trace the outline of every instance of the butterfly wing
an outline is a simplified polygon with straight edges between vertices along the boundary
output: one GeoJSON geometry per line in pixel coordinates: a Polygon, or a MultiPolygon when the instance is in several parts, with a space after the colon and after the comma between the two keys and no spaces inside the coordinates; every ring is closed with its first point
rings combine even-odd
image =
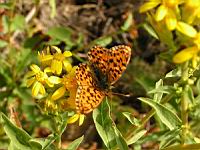
{"type": "Polygon", "coordinates": [[[126,68],[129,62],[131,54],[131,48],[128,46],[122,45],[118,45],[120,46],[115,46],[110,49],[107,49],[100,46],[96,46],[91,49],[88,53],[89,62],[93,65],[102,73],[103,73],[103,77],[107,77],[106,78],[110,84],[113,84],[119,79],[126,68]]]}
{"type": "Polygon", "coordinates": [[[106,76],[107,74],[108,66],[109,50],[100,46],[94,46],[93,48],[89,50],[88,55],[89,62],[93,65],[94,65],[95,68],[100,70],[103,75],[106,76]]]}
{"type": "Polygon", "coordinates": [[[108,65],[109,65],[107,75],[108,73],[108,79],[109,83],[113,84],[120,78],[122,74],[125,70],[130,60],[131,54],[131,48],[128,46],[122,45],[118,45],[120,46],[115,46],[111,48],[109,52],[108,65]]]}
{"type": "Polygon", "coordinates": [[[101,102],[105,96],[105,92],[97,88],[96,83],[89,68],[87,64],[80,64],[76,71],[76,77],[78,85],[78,89],[77,90],[75,104],[76,102],[76,108],[77,112],[83,114],[87,114],[89,113],[97,107],[101,102]]]}

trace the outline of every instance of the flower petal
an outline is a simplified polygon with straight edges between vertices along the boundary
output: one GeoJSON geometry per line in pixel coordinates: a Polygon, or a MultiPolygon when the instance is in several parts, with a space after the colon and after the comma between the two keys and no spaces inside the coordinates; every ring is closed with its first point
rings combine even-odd
{"type": "Polygon", "coordinates": [[[47,92],[46,91],[43,85],[41,84],[39,92],[43,95],[47,92]]]}
{"type": "Polygon", "coordinates": [[[33,86],[32,89],[32,96],[35,97],[37,96],[39,92],[42,85],[40,82],[36,81],[33,86]]]}
{"type": "Polygon", "coordinates": [[[159,7],[156,12],[155,16],[155,20],[158,21],[164,20],[163,19],[166,15],[168,11],[168,8],[163,5],[159,6],[159,7]]]}
{"type": "Polygon", "coordinates": [[[70,72],[72,70],[72,66],[70,62],[66,60],[65,61],[64,59],[63,64],[67,72],[70,72]]]}
{"type": "Polygon", "coordinates": [[[66,90],[64,86],[61,87],[54,92],[51,98],[52,100],[56,100],[60,98],[65,94],[66,90]]]}
{"type": "Polygon", "coordinates": [[[45,83],[50,87],[54,87],[54,84],[53,83],[49,81],[49,78],[45,80],[45,83]]]}
{"type": "Polygon", "coordinates": [[[54,74],[56,71],[56,63],[57,61],[56,60],[52,60],[51,66],[51,70],[54,74]]]}
{"type": "Polygon", "coordinates": [[[51,73],[52,71],[50,67],[46,67],[44,70],[44,73],[51,73]]]}
{"type": "Polygon", "coordinates": [[[165,19],[166,24],[168,29],[171,31],[175,29],[177,24],[177,20],[175,14],[172,12],[168,13],[168,14],[165,19]]]}
{"type": "Polygon", "coordinates": [[[85,115],[81,114],[80,113],[79,121],[79,125],[80,127],[83,123],[85,118],[85,115]]]}
{"type": "Polygon", "coordinates": [[[195,37],[197,33],[198,32],[194,29],[196,28],[194,28],[188,24],[183,22],[178,22],[176,28],[178,31],[190,37],[195,37]]]}
{"type": "Polygon", "coordinates": [[[53,60],[51,65],[51,69],[53,73],[55,73],[59,75],[62,71],[62,62],[57,60],[53,60]]]}
{"type": "Polygon", "coordinates": [[[50,46],[58,52],[56,53],[61,53],[61,51],[58,47],[54,46],[50,46]]]}
{"type": "Polygon", "coordinates": [[[198,61],[198,56],[196,55],[194,55],[192,59],[192,67],[195,68],[197,67],[198,61]]]}
{"type": "Polygon", "coordinates": [[[66,57],[71,57],[72,55],[73,54],[69,51],[66,51],[62,54],[66,57]]]}
{"type": "Polygon", "coordinates": [[[58,75],[61,74],[62,70],[62,62],[61,61],[57,61],[56,64],[57,64],[56,67],[56,72],[58,75]]]}
{"type": "Polygon", "coordinates": [[[76,114],[74,115],[67,120],[67,123],[71,124],[75,122],[79,119],[80,115],[81,114],[76,114]]]}
{"type": "Polygon", "coordinates": [[[162,2],[159,0],[150,0],[152,1],[148,2],[141,6],[139,12],[142,13],[154,8],[162,2]]]}
{"type": "Polygon", "coordinates": [[[178,53],[173,57],[173,62],[176,63],[182,63],[190,59],[196,55],[199,51],[197,47],[195,46],[193,47],[191,47],[184,49],[178,53]]]}
{"type": "Polygon", "coordinates": [[[32,64],[30,67],[33,72],[38,73],[40,71],[41,71],[39,67],[37,66],[38,65],[32,64]]]}
{"type": "Polygon", "coordinates": [[[62,79],[56,76],[50,76],[49,79],[50,82],[54,84],[57,84],[61,83],[62,79]]]}
{"type": "Polygon", "coordinates": [[[46,61],[52,60],[53,58],[53,56],[51,55],[42,55],[44,56],[40,56],[40,58],[39,58],[41,62],[46,61]]]}
{"type": "Polygon", "coordinates": [[[199,49],[200,49],[200,31],[199,34],[198,32],[193,40],[194,44],[196,44],[199,49]]]}
{"type": "Polygon", "coordinates": [[[27,87],[29,87],[34,83],[35,79],[35,77],[31,77],[33,78],[28,79],[26,82],[27,87]]]}
{"type": "Polygon", "coordinates": [[[25,76],[27,78],[34,76],[36,73],[33,71],[28,71],[25,76]]]}

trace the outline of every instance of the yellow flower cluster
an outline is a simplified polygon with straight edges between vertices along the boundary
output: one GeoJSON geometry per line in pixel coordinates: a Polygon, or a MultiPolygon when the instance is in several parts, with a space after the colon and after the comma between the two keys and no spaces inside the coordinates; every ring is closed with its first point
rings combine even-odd
{"type": "MultiPolygon", "coordinates": [[[[32,96],[35,98],[39,99],[39,104],[42,104],[42,107],[45,112],[50,113],[57,114],[60,112],[74,110],[76,109],[75,104],[75,102],[77,87],[76,77],[75,76],[76,66],[72,67],[71,63],[70,62],[70,58],[73,54],[69,51],[64,51],[62,54],[62,52],[59,48],[55,46],[47,47],[47,48],[41,52],[38,52],[38,57],[41,64],[41,65],[32,64],[30,67],[31,71],[28,72],[26,76],[27,76],[27,87],[32,87],[32,96]]],[[[69,117],[68,123],[73,123],[79,119],[79,125],[81,125],[82,124],[84,119],[84,115],[80,114],[75,114],[75,115],[70,118],[69,117]]]]}
{"type": "Polygon", "coordinates": [[[198,24],[200,20],[200,0],[149,0],[149,1],[145,3],[140,7],[140,11],[141,13],[146,12],[148,11],[154,17],[155,21],[163,23],[164,22],[168,30],[173,31],[171,30],[176,30],[180,32],[187,37],[188,37],[188,41],[186,44],[186,48],[182,50],[173,57],[173,62],[178,63],[182,63],[188,60],[192,59],[193,68],[194,67],[196,67],[197,63],[199,60],[198,54],[200,50],[200,32],[197,31],[193,26],[198,24]]]}

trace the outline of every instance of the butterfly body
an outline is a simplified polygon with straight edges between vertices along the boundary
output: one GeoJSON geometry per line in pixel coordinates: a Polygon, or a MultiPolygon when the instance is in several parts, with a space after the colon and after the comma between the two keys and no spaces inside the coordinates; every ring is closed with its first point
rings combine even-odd
{"type": "Polygon", "coordinates": [[[106,75],[101,72],[101,70],[99,70],[94,64],[90,64],[92,65],[89,65],[92,71],[93,75],[93,77],[96,81],[96,83],[97,87],[98,87],[103,90],[109,89],[110,85],[108,81],[108,79],[107,75],[106,75]]]}
{"type": "Polygon", "coordinates": [[[110,91],[111,85],[113,85],[120,77],[126,68],[129,62],[131,54],[131,48],[127,46],[123,45],[119,45],[121,46],[117,46],[110,48],[112,49],[108,49],[98,46],[93,47],[88,53],[89,64],[80,64],[77,69],[76,72],[76,76],[78,87],[76,97],[76,108],[77,112],[83,114],[87,114],[89,113],[99,105],[105,96],[107,96],[110,91]]]}

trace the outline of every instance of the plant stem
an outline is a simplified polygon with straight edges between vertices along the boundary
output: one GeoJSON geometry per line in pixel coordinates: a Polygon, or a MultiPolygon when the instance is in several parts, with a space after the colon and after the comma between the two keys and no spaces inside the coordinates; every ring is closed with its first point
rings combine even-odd
{"type": "Polygon", "coordinates": [[[54,127],[53,125],[54,129],[54,134],[55,132],[54,136],[56,136],[55,145],[58,150],[62,149],[61,148],[61,143],[62,145],[61,141],[62,143],[61,138],[60,130],[59,126],[60,128],[60,123],[54,115],[53,120],[55,123],[54,125],[53,123],[54,127]]]}
{"type": "Polygon", "coordinates": [[[61,149],[61,135],[59,135],[57,141],[57,145],[58,149],[61,149]]]}
{"type": "Polygon", "coordinates": [[[183,64],[182,69],[182,77],[183,89],[181,99],[181,118],[183,126],[182,129],[182,134],[181,139],[183,145],[185,143],[188,131],[188,105],[187,96],[189,85],[187,83],[189,77],[188,76],[188,63],[184,63],[186,64],[183,64]]]}

